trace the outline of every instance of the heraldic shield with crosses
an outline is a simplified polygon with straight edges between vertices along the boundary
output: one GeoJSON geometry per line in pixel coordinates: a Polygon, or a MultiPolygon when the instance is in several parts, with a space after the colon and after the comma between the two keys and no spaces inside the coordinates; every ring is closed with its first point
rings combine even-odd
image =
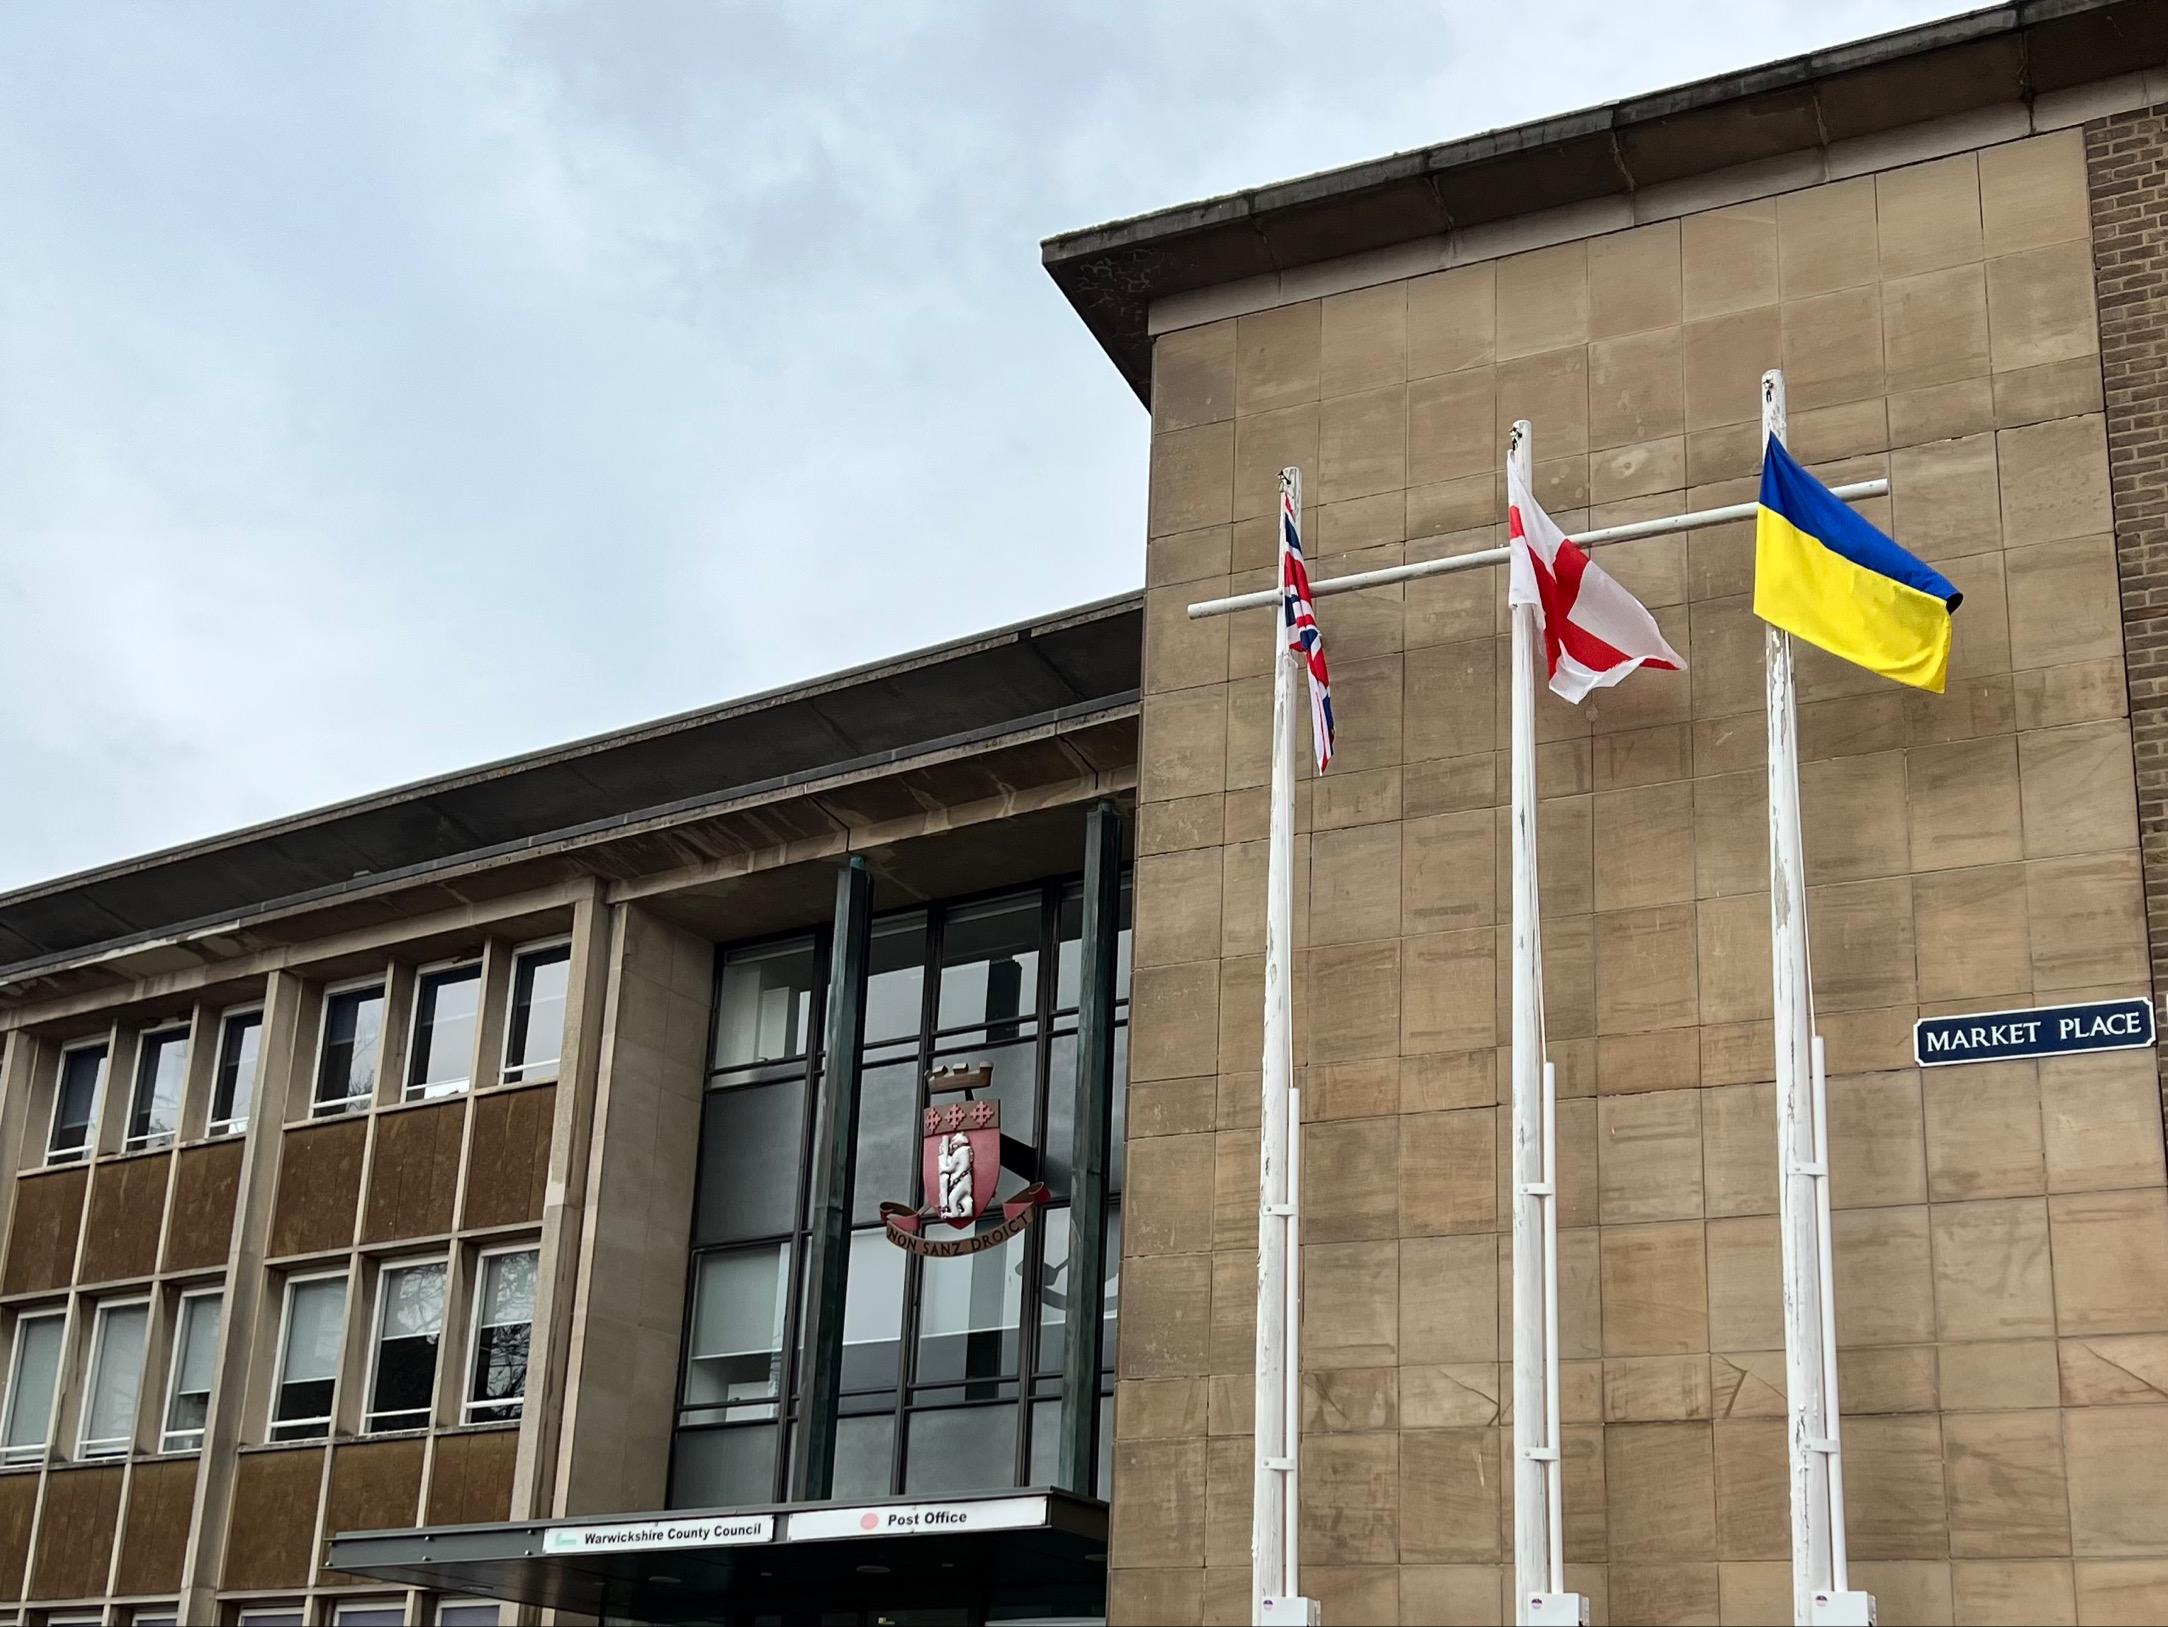
{"type": "Polygon", "coordinates": [[[993,1204],[1004,1163],[999,1101],[975,1099],[975,1093],[990,1086],[992,1069],[982,1064],[932,1071],[926,1078],[929,1095],[961,1095],[962,1099],[937,1102],[925,1108],[922,1120],[921,1175],[924,1205],[916,1210],[905,1204],[884,1202],[880,1210],[889,1241],[914,1253],[942,1257],[976,1253],[1002,1243],[1028,1225],[1034,1211],[1049,1201],[1045,1183],[1035,1181],[1001,1204],[1001,1221],[987,1230],[972,1232],[993,1204]],[[958,1238],[931,1239],[924,1233],[935,1222],[972,1234],[958,1238]]]}

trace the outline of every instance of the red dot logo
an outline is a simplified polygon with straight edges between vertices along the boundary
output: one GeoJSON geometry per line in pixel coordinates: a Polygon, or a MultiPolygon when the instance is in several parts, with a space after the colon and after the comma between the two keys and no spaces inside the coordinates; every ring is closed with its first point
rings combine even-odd
{"type": "Polygon", "coordinates": [[[877,1514],[869,1512],[862,1516],[859,1523],[862,1530],[873,1531],[877,1529],[879,1524],[879,1518],[877,1514]]]}

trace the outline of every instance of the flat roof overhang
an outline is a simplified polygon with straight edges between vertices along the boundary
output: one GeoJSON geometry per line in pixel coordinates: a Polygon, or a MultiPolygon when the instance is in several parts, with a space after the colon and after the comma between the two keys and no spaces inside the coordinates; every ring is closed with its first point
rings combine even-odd
{"type": "Polygon", "coordinates": [[[1106,1579],[1107,1505],[1060,1490],[1028,1489],[971,1496],[887,1499],[852,1505],[796,1504],[338,1534],[330,1541],[330,1568],[399,1585],[603,1616],[653,1621],[699,1620],[827,1609],[876,1609],[939,1605],[1042,1605],[1049,1616],[1103,1613],[1106,1579]],[[772,1536],[694,1546],[676,1542],[558,1552],[584,1533],[714,1521],[736,1528],[764,1520],[772,1525],[772,1536]],[[933,1509],[998,1512],[1003,1523],[909,1534],[792,1535],[792,1526],[882,1524],[888,1516],[933,1509]]]}
{"type": "Polygon", "coordinates": [[[2011,103],[2156,67],[2168,58],[2168,5],[2161,0],[2017,0],[1710,79],[1063,234],[1042,243],[1042,264],[1146,407],[1151,398],[1151,306],[1157,299],[1465,230],[1543,210],[1632,194],[1664,183],[2011,103]]]}

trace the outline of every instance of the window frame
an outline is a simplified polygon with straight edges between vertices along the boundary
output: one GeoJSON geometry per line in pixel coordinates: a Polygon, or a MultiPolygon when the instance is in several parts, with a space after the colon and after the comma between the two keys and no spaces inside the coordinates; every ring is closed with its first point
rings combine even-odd
{"type": "Polygon", "coordinates": [[[138,1135],[133,1128],[142,1094],[146,1086],[145,1067],[154,1046],[178,1037],[184,1046],[192,1046],[193,1023],[185,1019],[143,1029],[138,1035],[133,1080],[128,1103],[128,1117],[123,1129],[122,1152],[157,1150],[173,1146],[178,1142],[187,1089],[188,1051],[183,1052],[181,1095],[175,1102],[175,1123],[170,1131],[149,1130],[138,1135]]]}
{"type": "Polygon", "coordinates": [[[315,1052],[309,1076],[307,1115],[308,1120],[327,1119],[369,1111],[381,1091],[386,1032],[381,1018],[370,1087],[365,1093],[330,1101],[320,1099],[329,1037],[329,1017],[334,1004],[341,997],[374,989],[384,1005],[384,1015],[390,1015],[390,978],[382,972],[323,986],[320,995],[315,1052]]]}
{"type": "MultiPolygon", "coordinates": [[[[246,1134],[255,1109],[255,1077],[250,1080],[249,1112],[221,1120],[218,1115],[218,1093],[227,1055],[228,1034],[231,1024],[243,1018],[254,1016],[259,1037],[264,1030],[265,1008],[261,1002],[249,1002],[220,1011],[217,1018],[218,1042],[211,1072],[211,1097],[206,1109],[206,1137],[213,1139],[246,1134]]],[[[259,1039],[256,1073],[260,1077],[263,1065],[262,1047],[259,1039]]]]}
{"type": "Polygon", "coordinates": [[[569,934],[513,946],[510,957],[510,973],[505,992],[499,1083],[506,1086],[555,1082],[561,1077],[565,1046],[564,1034],[570,1017],[572,941],[569,934]],[[530,1064],[515,1062],[510,1053],[518,1002],[520,972],[525,961],[563,949],[567,971],[565,1011],[566,1022],[560,1025],[557,1055],[547,1061],[530,1064]]]}
{"type": "Polygon", "coordinates": [[[363,1436],[396,1434],[426,1430],[434,1426],[443,1352],[451,1308],[452,1273],[448,1256],[442,1254],[385,1259],[375,1272],[375,1307],[371,1318],[370,1341],[362,1391],[360,1432],[363,1436]],[[385,1290],[386,1279],[396,1273],[434,1266],[443,1273],[443,1302],[436,1336],[438,1371],[432,1376],[429,1399],[419,1423],[384,1424],[378,1421],[381,1416],[403,1417],[417,1409],[405,1409],[389,1414],[378,1414],[374,1409],[376,1383],[380,1362],[389,1297],[385,1290]]]}
{"type": "Polygon", "coordinates": [[[275,1620],[297,1619],[305,1623],[308,1618],[308,1605],[303,1599],[281,1603],[254,1603],[237,1611],[235,1621],[243,1627],[275,1620]]]}
{"type": "MultiPolygon", "coordinates": [[[[221,1285],[183,1289],[178,1296],[168,1354],[168,1378],[160,1421],[158,1450],[162,1455],[202,1451],[207,1434],[208,1418],[204,1429],[176,1431],[173,1427],[173,1408],[181,1392],[179,1388],[191,1302],[209,1299],[219,1302],[219,1330],[223,1333],[225,1288],[221,1285]],[[176,1435],[194,1435],[194,1441],[176,1444],[176,1435]]],[[[214,1370],[211,1388],[205,1392],[207,1415],[211,1396],[216,1395],[217,1375],[214,1370]]],[[[215,1369],[217,1346],[214,1334],[213,1359],[215,1369]]]]}
{"type": "Polygon", "coordinates": [[[331,1627],[343,1627],[354,1619],[354,1613],[364,1611],[395,1611],[403,1624],[406,1613],[406,1599],[404,1594],[387,1597],[349,1597],[331,1601],[331,1627]]]}
{"type": "Polygon", "coordinates": [[[92,1308],[91,1332],[84,1370],[82,1399],[74,1455],[79,1462],[131,1457],[140,1430],[143,1382],[149,1367],[149,1341],[152,1298],[149,1294],[132,1294],[97,1300],[92,1308]],[[125,1435],[92,1439],[89,1433],[96,1408],[105,1357],[108,1320],[114,1312],[140,1308],[144,1314],[144,1342],[139,1357],[134,1414],[125,1435]]]}
{"type": "Polygon", "coordinates": [[[72,1313],[66,1303],[49,1309],[29,1309],[16,1313],[10,1333],[10,1348],[4,1404],[0,1404],[0,1443],[12,1429],[19,1397],[20,1372],[24,1347],[23,1329],[28,1322],[55,1321],[60,1325],[61,1347],[55,1365],[52,1392],[49,1396],[43,1438],[35,1447],[10,1447],[0,1444],[0,1466],[26,1466],[44,1462],[51,1455],[62,1387],[62,1368],[66,1362],[67,1336],[72,1313]]]}
{"type": "Polygon", "coordinates": [[[542,1281],[539,1239],[488,1246],[476,1252],[465,1358],[461,1373],[459,1421],[463,1426],[521,1421],[532,1376],[533,1334],[542,1281]],[[479,1353],[490,1261],[494,1258],[525,1253],[536,1256],[535,1294],[528,1321],[530,1343],[528,1371],[518,1399],[477,1400],[474,1396],[476,1359],[479,1353]]]}
{"type": "Polygon", "coordinates": [[[111,1070],[113,1046],[111,1035],[71,1042],[61,1047],[54,1079],[42,1167],[49,1168],[90,1162],[96,1153],[100,1117],[111,1070]],[[82,1145],[75,1150],[63,1153],[55,1148],[54,1141],[59,1125],[69,1058],[73,1055],[94,1049],[102,1051],[97,1082],[94,1087],[82,1145]]]}
{"type": "Polygon", "coordinates": [[[484,1054],[481,1043],[487,993],[486,966],[480,952],[417,966],[414,975],[399,1100],[403,1104],[456,1098],[473,1091],[479,1056],[484,1054]],[[423,1029],[425,1004],[432,995],[431,980],[453,981],[446,974],[470,974],[457,980],[471,980],[475,988],[474,1043],[470,1048],[464,1078],[428,1085],[417,1079],[416,1072],[423,1062],[419,1042],[423,1029]]]}
{"type": "Polygon", "coordinates": [[[269,1404],[265,1441],[269,1444],[294,1444],[330,1439],[337,1416],[346,1345],[351,1318],[352,1272],[346,1265],[333,1268],[292,1273],[283,1277],[278,1331],[271,1374],[269,1404]],[[296,1290],[308,1283],[334,1281],[342,1282],[340,1359],[334,1370],[329,1410],[320,1418],[282,1420],[278,1417],[282,1392],[286,1385],[285,1371],[296,1290]],[[319,1424],[323,1425],[322,1435],[279,1436],[280,1428],[319,1424]]]}

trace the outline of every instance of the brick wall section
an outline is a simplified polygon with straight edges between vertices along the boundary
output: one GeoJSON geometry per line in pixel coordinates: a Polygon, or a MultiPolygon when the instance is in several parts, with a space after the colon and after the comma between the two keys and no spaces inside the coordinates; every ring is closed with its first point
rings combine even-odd
{"type": "MultiPolygon", "coordinates": [[[[2168,986],[2168,402],[2168,126],[2168,104],[2092,122],[2085,133],[2108,449],[2150,951],[2156,992],[2168,986]]],[[[2164,1094],[2168,1094],[2168,1042],[2160,1050],[2164,1094]]]]}

